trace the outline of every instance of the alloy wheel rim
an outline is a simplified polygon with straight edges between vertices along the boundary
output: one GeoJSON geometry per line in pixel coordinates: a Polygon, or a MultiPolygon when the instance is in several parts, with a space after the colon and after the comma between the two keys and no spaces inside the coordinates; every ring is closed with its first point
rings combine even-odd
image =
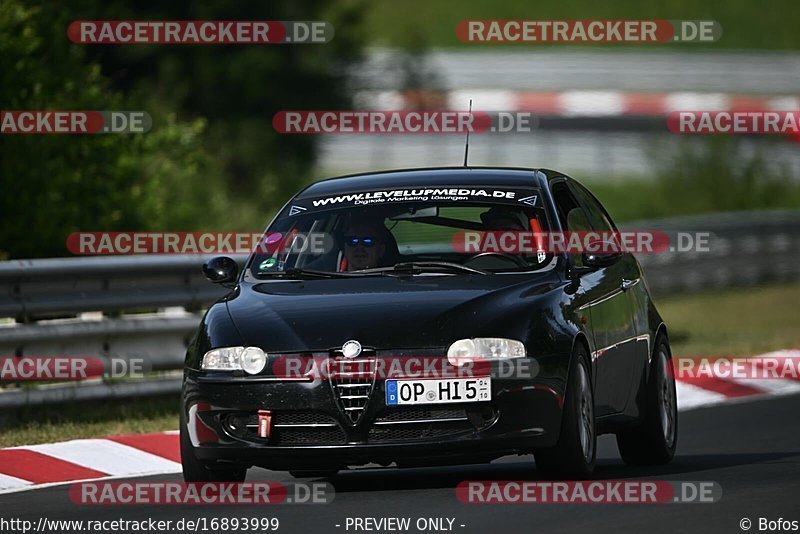
{"type": "Polygon", "coordinates": [[[671,447],[674,441],[675,433],[675,423],[677,408],[675,395],[674,378],[669,365],[669,360],[663,348],[658,352],[660,370],[659,397],[659,401],[660,417],[662,425],[662,429],[667,446],[671,447]]]}

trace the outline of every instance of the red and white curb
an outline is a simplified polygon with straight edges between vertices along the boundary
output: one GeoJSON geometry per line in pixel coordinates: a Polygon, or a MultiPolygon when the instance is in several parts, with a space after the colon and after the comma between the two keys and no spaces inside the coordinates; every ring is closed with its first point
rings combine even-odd
{"type": "MultiPolygon", "coordinates": [[[[103,439],[81,439],[55,443],[0,449],[0,493],[14,492],[79,481],[176,473],[181,472],[179,445],[177,431],[159,433],[117,436],[103,439]]],[[[679,378],[676,382],[678,407],[681,411],[728,402],[750,400],[760,397],[794,394],[800,392],[800,379],[729,379],[701,377],[697,378],[679,378]]],[[[762,354],[760,358],[800,358],[800,348],[762,354]]]]}
{"type": "Polygon", "coordinates": [[[63,442],[0,449],[0,493],[14,492],[79,481],[175,473],[181,472],[178,435],[176,431],[158,433],[117,436],[101,439],[80,439],[63,442]]]}
{"type": "MultiPolygon", "coordinates": [[[[695,408],[730,402],[751,400],[755,397],[786,395],[800,392],[800,380],[793,378],[727,378],[700,376],[691,378],[678,376],[676,382],[677,397],[679,410],[683,411],[695,408]]],[[[800,349],[791,349],[771,352],[754,357],[757,358],[781,361],[786,358],[800,359],[800,349]]]]}
{"type": "Polygon", "coordinates": [[[473,109],[488,112],[528,112],[546,116],[569,117],[665,116],[674,111],[696,110],[709,111],[793,111],[800,109],[800,98],[794,95],[741,95],[721,93],[681,92],[646,93],[609,90],[575,90],[556,92],[518,91],[494,89],[415,92],[387,91],[362,91],[355,96],[356,108],[388,110],[448,109],[457,110],[465,109],[471,98],[474,102],[473,109]]]}

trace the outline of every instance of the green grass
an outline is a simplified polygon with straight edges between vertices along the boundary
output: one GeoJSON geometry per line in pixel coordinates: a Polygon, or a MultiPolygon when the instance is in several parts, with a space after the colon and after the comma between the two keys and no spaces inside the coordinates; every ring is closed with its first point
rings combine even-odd
{"type": "Polygon", "coordinates": [[[112,400],[104,402],[73,403],[60,405],[28,408],[0,414],[0,447],[5,447],[62,441],[70,439],[100,437],[113,435],[174,430],[178,428],[178,397],[172,397],[132,400],[112,400]]]}
{"type": "Polygon", "coordinates": [[[675,356],[748,356],[779,349],[800,347],[800,313],[796,310],[800,299],[800,281],[788,284],[742,289],[735,289],[718,292],[658,299],[656,303],[669,329],[671,345],[675,356]]]}
{"type": "Polygon", "coordinates": [[[704,185],[686,185],[677,183],[671,186],[665,181],[632,180],[623,182],[613,182],[600,178],[579,178],[606,208],[614,221],[618,223],[636,220],[678,217],[690,215],[722,213],[732,211],[796,209],[800,206],[800,180],[773,185],[765,182],[759,185],[760,190],[754,188],[735,191],[730,185],[722,184],[715,188],[704,185]]]}
{"type": "MultiPolygon", "coordinates": [[[[713,49],[756,49],[795,50],[800,48],[800,34],[796,28],[796,20],[791,14],[796,13],[797,3],[792,0],[777,0],[767,3],[744,0],[707,0],[701,3],[694,0],[618,0],[612,3],[595,2],[590,0],[546,0],[533,3],[527,0],[505,0],[501,2],[489,2],[478,0],[407,0],[403,2],[380,0],[369,4],[364,27],[369,44],[384,46],[396,46],[414,49],[425,47],[457,46],[472,50],[536,50],[547,47],[564,49],[564,45],[475,43],[462,43],[455,37],[455,26],[462,19],[525,19],[529,20],[602,19],[661,19],[716,20],[722,25],[722,38],[715,43],[661,45],[606,45],[610,49],[663,50],[687,51],[713,49]]],[[[596,50],[598,45],[572,45],[580,50],[596,50]]]]}
{"type": "MultiPolygon", "coordinates": [[[[795,283],[658,299],[657,305],[669,328],[674,356],[734,356],[751,355],[784,348],[800,347],[800,316],[797,312],[797,304],[800,300],[800,281],[795,283]]],[[[178,400],[174,396],[154,399],[117,401],[31,408],[0,414],[0,447],[4,447],[133,433],[153,432],[178,429],[178,400]]]]}

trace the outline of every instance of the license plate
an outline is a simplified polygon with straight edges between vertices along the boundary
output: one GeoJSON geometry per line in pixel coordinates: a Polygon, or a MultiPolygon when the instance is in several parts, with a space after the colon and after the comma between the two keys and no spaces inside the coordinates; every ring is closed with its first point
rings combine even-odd
{"type": "Polygon", "coordinates": [[[386,380],[386,405],[427,404],[435,404],[465,402],[478,402],[491,400],[491,378],[461,379],[398,380],[386,380]]]}

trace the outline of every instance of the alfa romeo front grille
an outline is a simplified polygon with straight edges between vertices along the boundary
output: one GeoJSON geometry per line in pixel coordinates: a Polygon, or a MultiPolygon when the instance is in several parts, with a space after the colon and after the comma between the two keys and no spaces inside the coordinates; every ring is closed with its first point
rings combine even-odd
{"type": "Polygon", "coordinates": [[[363,415],[371,396],[375,381],[376,358],[368,358],[348,359],[341,357],[335,357],[328,360],[328,372],[329,380],[339,407],[345,415],[347,420],[353,425],[357,424],[363,415]]]}

